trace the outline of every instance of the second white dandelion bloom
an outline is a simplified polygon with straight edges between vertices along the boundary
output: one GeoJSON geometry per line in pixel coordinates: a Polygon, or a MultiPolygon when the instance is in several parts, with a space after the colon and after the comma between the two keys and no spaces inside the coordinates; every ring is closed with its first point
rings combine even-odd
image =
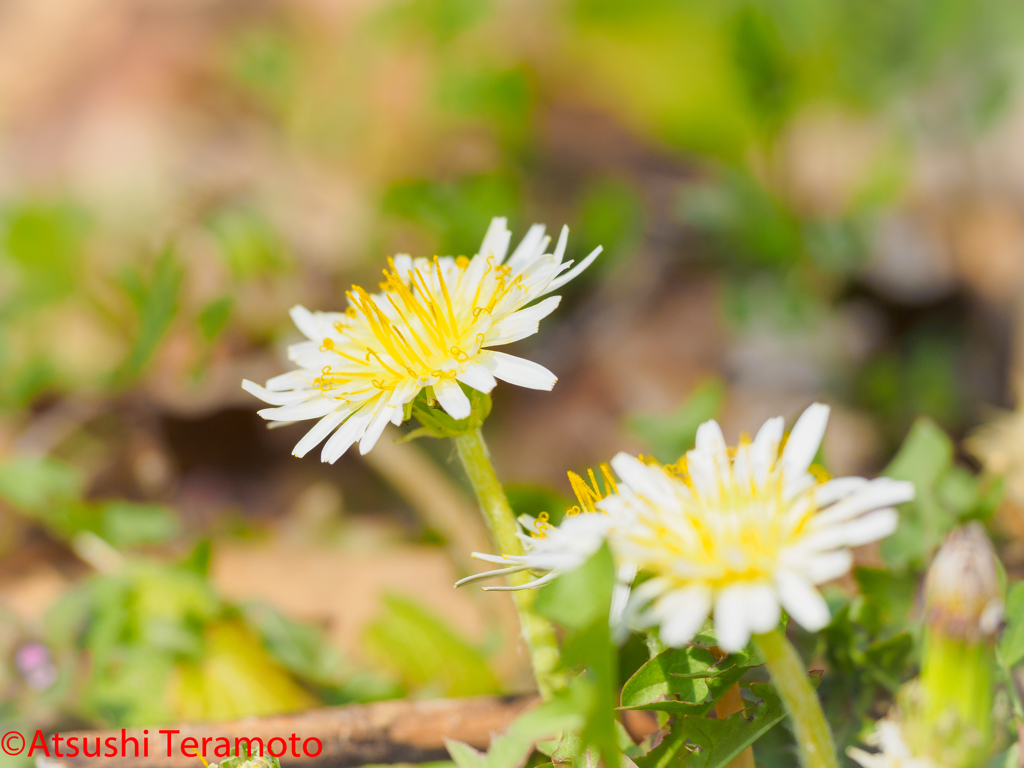
{"type": "Polygon", "coordinates": [[[491,349],[536,334],[540,321],[556,308],[561,297],[548,295],[581,273],[602,252],[599,246],[577,265],[563,261],[569,229],[564,227],[552,253],[546,253],[550,241],[542,225],[534,225],[509,256],[510,235],[505,218],[494,218],[475,257],[436,257],[430,259],[395,256],[385,271],[380,293],[371,294],[356,285],[348,293],[349,306],[345,312],[311,312],[299,305],[290,312],[295,323],[308,340],[290,347],[288,356],[300,367],[268,381],[265,388],[247,380],[242,387],[272,406],[258,413],[275,424],[319,419],[292,451],[301,457],[326,440],[321,453],[322,461],[334,463],[357,441],[363,455],[373,447],[388,422],[402,423],[406,406],[425,388],[453,419],[464,419],[471,414],[471,403],[462,385],[487,394],[499,380],[533,389],[550,390],[557,377],[538,363],[491,349]]]}
{"type": "Polygon", "coordinates": [[[764,424],[753,441],[742,440],[734,452],[727,448],[720,426],[712,420],[699,427],[695,446],[679,464],[664,468],[621,453],[611,463],[620,480],[620,492],[601,501],[597,507],[617,517],[628,517],[631,522],[610,534],[611,547],[621,561],[634,563],[651,577],[632,592],[628,614],[641,626],[659,626],[662,641],[674,647],[688,642],[712,614],[719,646],[728,651],[741,650],[753,635],[769,632],[779,624],[780,606],[805,629],[816,632],[830,622],[829,608],[816,586],[845,574],[853,564],[850,548],[880,539],[894,532],[899,518],[894,506],[914,498],[913,484],[881,477],[871,481],[857,476],[826,480],[809,471],[825,432],[829,407],[815,403],[800,416],[783,447],[783,419],[775,417],[764,424]]]}

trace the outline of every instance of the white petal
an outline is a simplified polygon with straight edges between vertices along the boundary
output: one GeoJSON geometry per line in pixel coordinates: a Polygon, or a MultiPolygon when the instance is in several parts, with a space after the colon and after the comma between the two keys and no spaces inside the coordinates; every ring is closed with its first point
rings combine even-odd
{"type": "Polygon", "coordinates": [[[546,368],[534,362],[500,352],[487,351],[479,353],[479,361],[498,379],[526,388],[541,390],[551,390],[557,381],[557,377],[546,368]]]}
{"type": "Polygon", "coordinates": [[[455,420],[467,418],[471,412],[471,403],[459,384],[454,380],[442,377],[433,386],[434,394],[444,410],[455,420]]]}
{"type": "Polygon", "coordinates": [[[819,449],[826,429],[830,410],[828,406],[820,403],[814,403],[805,410],[798,419],[791,432],[783,451],[780,463],[786,479],[796,479],[806,473],[819,449]]]}
{"type": "Polygon", "coordinates": [[[543,245],[545,228],[544,224],[532,224],[526,235],[508,260],[507,265],[516,273],[524,266],[543,254],[543,245]]]}
{"type": "Polygon", "coordinates": [[[306,433],[295,446],[292,452],[294,456],[301,458],[320,443],[351,414],[352,408],[343,408],[325,416],[306,433]]]}
{"type": "Polygon", "coordinates": [[[829,480],[817,487],[814,492],[814,499],[819,507],[824,507],[842,499],[867,486],[869,481],[864,478],[856,477],[842,477],[829,480]]]}
{"type": "Polygon", "coordinates": [[[498,586],[492,586],[484,587],[482,591],[509,591],[532,590],[537,589],[552,581],[562,573],[556,569],[533,581],[520,585],[498,586]]]}
{"type": "Polygon", "coordinates": [[[843,549],[834,551],[819,553],[808,557],[805,553],[801,553],[801,569],[814,584],[821,584],[843,576],[849,571],[853,563],[853,555],[849,550],[843,549]]]}
{"type": "Polygon", "coordinates": [[[496,380],[492,374],[481,364],[472,361],[464,365],[463,371],[456,376],[457,380],[467,385],[480,392],[489,393],[496,385],[496,380]]]}
{"type": "Polygon", "coordinates": [[[780,417],[775,417],[766,421],[759,430],[750,447],[750,468],[754,482],[758,487],[763,486],[777,458],[779,445],[783,436],[784,420],[780,417]]]}
{"type": "Polygon", "coordinates": [[[660,635],[662,642],[671,647],[679,647],[690,641],[703,624],[711,609],[712,597],[711,592],[708,588],[700,586],[690,586],[667,594],[659,600],[654,610],[661,619],[661,628],[660,635]]]}
{"type": "Polygon", "coordinates": [[[616,581],[612,594],[610,613],[610,626],[618,632],[627,630],[623,620],[630,596],[632,583],[637,575],[637,564],[626,562],[618,565],[616,569],[616,581]]]}
{"type": "Polygon", "coordinates": [[[394,406],[402,406],[414,399],[422,387],[416,379],[408,378],[404,378],[395,388],[388,400],[388,404],[394,406]]]}
{"type": "Polygon", "coordinates": [[[297,328],[310,340],[322,342],[324,335],[320,324],[309,310],[300,305],[295,305],[289,312],[290,315],[297,328]]]}
{"type": "Polygon", "coordinates": [[[746,586],[736,585],[725,589],[715,598],[714,613],[714,621],[715,633],[719,646],[724,650],[731,653],[742,650],[749,640],[751,631],[745,598],[746,586]]]}
{"type": "MultiPolygon", "coordinates": [[[[915,493],[914,485],[909,482],[893,480],[889,478],[877,478],[867,483],[850,495],[819,513],[812,519],[811,524],[814,528],[823,527],[847,520],[872,509],[891,506],[913,500],[915,493]]],[[[816,492],[816,499],[821,491],[816,492]]]]}
{"type": "Polygon", "coordinates": [[[897,529],[899,517],[895,509],[887,508],[868,513],[849,521],[832,525],[816,530],[805,537],[802,543],[808,547],[823,551],[845,546],[858,546],[882,539],[892,534],[897,529]]]}
{"type": "Polygon", "coordinates": [[[600,254],[603,250],[603,246],[598,246],[579,264],[563,275],[551,281],[544,290],[544,293],[550,293],[558,289],[575,278],[585,270],[600,254]]]}
{"type": "Polygon", "coordinates": [[[561,296],[553,296],[525,309],[520,310],[505,317],[492,325],[485,335],[483,346],[487,347],[511,343],[533,335],[539,330],[539,322],[556,308],[561,300],[561,296]]]}
{"type": "Polygon", "coordinates": [[[411,256],[407,254],[396,254],[392,259],[392,263],[394,267],[394,271],[404,283],[408,285],[411,279],[411,273],[413,269],[413,260],[411,256]]]}
{"type": "Polygon", "coordinates": [[[723,433],[718,422],[712,419],[699,425],[696,433],[695,444],[695,449],[699,451],[703,452],[713,459],[717,459],[718,455],[727,453],[727,448],[723,433]]]}
{"type": "Polygon", "coordinates": [[[270,420],[291,422],[321,417],[343,405],[338,399],[322,396],[295,404],[261,410],[257,413],[265,419],[270,420]]]}
{"type": "Polygon", "coordinates": [[[360,455],[364,455],[370,451],[376,443],[393,415],[397,411],[401,411],[400,407],[389,405],[383,405],[373,417],[359,441],[359,449],[360,455]]]}
{"type": "Polygon", "coordinates": [[[565,253],[569,231],[568,225],[563,225],[556,247],[553,253],[554,260],[559,263],[561,263],[565,253]]]}
{"type": "Polygon", "coordinates": [[[675,483],[661,467],[646,465],[637,458],[621,451],[612,459],[610,463],[615,472],[634,494],[645,498],[657,505],[670,510],[678,509],[679,500],[675,492],[675,483]]]}
{"type": "Polygon", "coordinates": [[[342,425],[325,444],[321,453],[321,462],[334,464],[349,448],[357,440],[361,437],[376,411],[377,404],[368,403],[346,421],[342,425]]]}
{"type": "Polygon", "coordinates": [[[686,453],[687,465],[687,470],[695,491],[697,495],[706,497],[710,500],[718,500],[721,490],[719,473],[712,457],[702,451],[692,450],[686,453]]]}
{"type": "Polygon", "coordinates": [[[859,748],[850,746],[846,748],[846,753],[848,757],[858,763],[864,768],[890,768],[892,762],[890,758],[883,754],[879,754],[869,753],[859,748]]]}
{"type": "Polygon", "coordinates": [[[505,258],[512,233],[507,228],[507,217],[496,217],[491,220],[478,254],[485,256],[493,254],[496,264],[501,264],[505,258]]]}
{"type": "Polygon", "coordinates": [[[817,589],[802,576],[789,570],[781,570],[776,575],[776,585],[782,606],[792,618],[806,630],[814,632],[826,627],[831,618],[827,604],[817,589]]]}
{"type": "Polygon", "coordinates": [[[307,370],[295,370],[279,375],[268,380],[266,384],[267,390],[276,392],[311,388],[313,380],[319,375],[319,371],[315,373],[307,370]]]}
{"type": "Polygon", "coordinates": [[[773,588],[765,583],[747,585],[744,596],[749,626],[752,633],[757,634],[765,633],[775,629],[780,620],[781,612],[777,597],[773,588]]]}
{"type": "Polygon", "coordinates": [[[243,380],[242,385],[243,389],[266,403],[277,406],[292,405],[320,395],[314,390],[306,390],[277,392],[271,391],[249,380],[243,380]]]}

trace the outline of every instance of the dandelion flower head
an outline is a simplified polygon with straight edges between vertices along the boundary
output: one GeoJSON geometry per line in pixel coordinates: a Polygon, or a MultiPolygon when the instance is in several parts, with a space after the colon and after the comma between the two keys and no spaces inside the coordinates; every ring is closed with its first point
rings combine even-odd
{"type": "Polygon", "coordinates": [[[564,226],[552,253],[546,253],[550,240],[543,225],[533,225],[510,256],[511,233],[504,218],[494,218],[475,257],[416,258],[401,254],[390,260],[378,293],[372,294],[355,285],[347,294],[349,307],[343,312],[312,312],[298,305],[290,315],[307,340],[289,348],[289,357],[299,368],[268,381],[265,387],[246,380],[242,387],[271,406],[258,413],[275,424],[319,419],[292,451],[300,458],[325,440],[320,459],[333,464],[357,441],[363,455],[373,447],[388,422],[399,424],[405,419],[406,407],[424,388],[454,420],[469,417],[472,405],[463,386],[488,394],[499,380],[533,389],[550,390],[556,381],[554,374],[535,362],[491,349],[535,334],[541,320],[556,308],[561,297],[549,295],[584,271],[602,251],[599,246],[577,265],[563,260],[569,231],[564,226]]]}
{"type": "Polygon", "coordinates": [[[627,615],[640,626],[659,626],[662,641],[674,647],[688,642],[712,614],[717,641],[724,650],[735,651],[745,646],[751,635],[772,631],[780,621],[780,607],[808,631],[821,630],[830,620],[829,608],[815,585],[837,578],[851,569],[852,555],[849,548],[882,538],[894,532],[899,518],[893,506],[913,498],[913,485],[885,478],[872,480],[856,477],[831,479],[811,466],[826,431],[829,407],[815,403],[801,415],[785,442],[782,417],[767,420],[752,441],[744,437],[734,450],[727,447],[718,423],[710,420],[698,428],[695,447],[679,463],[665,467],[621,453],[611,462],[619,478],[620,491],[599,502],[598,508],[630,523],[615,529],[609,539],[616,555],[651,577],[633,590],[627,615]]]}

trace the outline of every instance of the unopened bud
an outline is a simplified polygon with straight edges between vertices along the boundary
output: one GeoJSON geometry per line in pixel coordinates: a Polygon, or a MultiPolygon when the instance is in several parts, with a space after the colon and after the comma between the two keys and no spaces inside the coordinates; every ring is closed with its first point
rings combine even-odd
{"type": "Polygon", "coordinates": [[[928,571],[925,587],[926,620],[931,631],[967,641],[993,640],[1001,627],[1003,616],[1003,599],[995,552],[982,526],[975,522],[951,532],[939,550],[928,571]]]}
{"type": "Polygon", "coordinates": [[[972,523],[950,533],[930,566],[925,582],[925,607],[926,629],[917,701],[904,703],[909,729],[917,748],[935,755],[941,765],[953,768],[972,768],[983,763],[991,749],[994,682],[995,640],[1002,623],[1003,599],[995,552],[980,523],[972,523]]]}

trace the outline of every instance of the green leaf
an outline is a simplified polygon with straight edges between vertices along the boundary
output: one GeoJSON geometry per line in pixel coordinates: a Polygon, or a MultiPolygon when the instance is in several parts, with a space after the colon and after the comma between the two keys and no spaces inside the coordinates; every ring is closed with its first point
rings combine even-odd
{"type": "Polygon", "coordinates": [[[864,652],[865,668],[874,680],[894,694],[903,682],[911,656],[914,650],[914,641],[912,636],[905,632],[896,635],[886,640],[881,640],[871,644],[864,652]]]}
{"type": "Polygon", "coordinates": [[[667,463],[676,461],[693,446],[698,426],[705,421],[714,418],[720,409],[725,393],[725,385],[720,379],[712,378],[700,383],[686,401],[675,413],[668,415],[654,415],[638,414],[629,419],[629,428],[648,444],[652,453],[660,462],[667,463]]]}
{"type": "Polygon", "coordinates": [[[198,323],[204,338],[208,341],[214,340],[221,332],[227,323],[234,305],[234,298],[226,296],[211,302],[204,307],[198,317],[198,323]]]}
{"type": "Polygon", "coordinates": [[[127,357],[114,376],[115,382],[124,383],[132,381],[140,375],[151,358],[178,311],[178,298],[184,272],[174,255],[172,249],[168,248],[158,257],[148,278],[144,278],[138,271],[128,270],[122,275],[122,286],[131,298],[137,313],[137,325],[135,341],[127,357]]]}
{"type": "Polygon", "coordinates": [[[652,659],[638,670],[624,685],[621,694],[621,706],[628,709],[645,708],[649,705],[669,701],[680,701],[697,704],[706,700],[708,693],[707,678],[719,674],[718,661],[708,649],[693,646],[667,650],[652,659]]]}
{"type": "Polygon", "coordinates": [[[607,624],[614,584],[614,564],[607,547],[602,547],[586,564],[563,574],[538,594],[533,608],[536,612],[572,630],[583,631],[597,622],[602,621],[607,624]]]}
{"type": "Polygon", "coordinates": [[[479,695],[498,692],[501,687],[482,654],[457,634],[443,621],[410,599],[392,594],[384,597],[382,615],[365,629],[364,644],[366,650],[397,675],[410,687],[433,689],[442,695],[455,696],[479,695]]]}
{"type": "Polygon", "coordinates": [[[68,502],[78,498],[82,491],[82,482],[79,472],[70,465],[55,459],[44,457],[16,457],[0,463],[0,497],[24,513],[37,513],[59,503],[68,502]]]}
{"type": "MultiPolygon", "coordinates": [[[[447,750],[457,768],[488,768],[489,764],[487,753],[480,752],[466,743],[450,738],[446,738],[444,743],[447,750]]],[[[528,755],[524,755],[521,763],[512,761],[508,768],[517,768],[524,763],[528,755]]]]}
{"type": "Polygon", "coordinates": [[[277,235],[265,219],[258,212],[242,209],[231,209],[219,212],[209,223],[209,228],[219,242],[221,252],[235,278],[239,280],[246,280],[279,270],[286,262],[282,245],[277,235]]]}
{"type": "Polygon", "coordinates": [[[939,500],[937,489],[938,481],[953,468],[953,442],[930,418],[920,417],[913,425],[900,450],[882,474],[890,477],[915,483],[916,499],[901,506],[899,526],[894,534],[881,542],[881,554],[891,569],[902,570],[911,567],[922,569],[946,532],[957,524],[957,516],[939,500]]]}
{"type": "Polygon", "coordinates": [[[914,424],[899,451],[884,471],[884,475],[897,479],[910,481],[921,487],[932,488],[938,480],[952,465],[954,447],[952,441],[936,423],[927,417],[921,417],[914,424]]]}
{"type": "Polygon", "coordinates": [[[692,645],[682,648],[666,650],[643,665],[623,687],[621,699],[621,708],[664,712],[685,715],[703,715],[709,712],[719,698],[751,668],[761,665],[763,661],[753,647],[717,660],[708,649],[692,645]]]}
{"type": "Polygon", "coordinates": [[[145,544],[153,544],[171,540],[181,532],[181,521],[173,510],[165,506],[153,504],[139,504],[122,501],[103,502],[99,507],[101,516],[101,536],[115,547],[129,547],[145,544]]]}
{"type": "Polygon", "coordinates": [[[440,254],[473,254],[480,243],[480,233],[484,231],[495,211],[509,211],[518,209],[518,179],[507,171],[490,174],[464,177],[453,183],[441,183],[431,180],[419,179],[398,182],[388,189],[382,202],[382,208],[385,213],[416,224],[436,236],[438,245],[434,252],[440,254]]]}
{"type": "Polygon", "coordinates": [[[0,263],[8,261],[14,264],[18,274],[17,287],[13,294],[5,293],[3,311],[25,309],[59,301],[81,289],[80,276],[82,250],[90,229],[89,217],[84,210],[68,203],[40,204],[33,203],[9,207],[0,213],[0,263]]]}
{"type": "Polygon", "coordinates": [[[259,631],[268,650],[283,666],[304,680],[322,685],[335,686],[343,682],[343,664],[339,652],[329,644],[320,628],[293,621],[270,606],[262,603],[248,603],[242,606],[243,614],[247,621],[259,631]]]}
{"type": "MultiPolygon", "coordinates": [[[[682,763],[686,768],[722,768],[770,729],[780,722],[785,716],[783,704],[769,683],[755,683],[750,686],[752,691],[762,701],[743,712],[738,712],[722,720],[704,717],[688,717],[680,727],[685,730],[688,739],[692,741],[696,749],[683,756],[682,763]]],[[[638,760],[638,768],[648,768],[638,760]]]]}
{"type": "Polygon", "coordinates": [[[853,570],[863,600],[857,601],[854,619],[874,634],[891,634],[899,631],[906,626],[917,595],[918,583],[914,575],[881,569],[858,567],[853,570]]]}
{"type": "Polygon", "coordinates": [[[998,650],[1000,661],[1006,668],[1011,669],[1024,661],[1024,582],[1018,582],[1009,589],[1005,607],[1005,615],[1006,625],[999,643],[998,650]]]}
{"type": "Polygon", "coordinates": [[[521,768],[527,761],[535,746],[540,742],[578,731],[583,728],[586,720],[586,712],[590,704],[588,692],[576,681],[568,690],[557,692],[552,699],[521,715],[509,725],[505,732],[493,738],[487,753],[483,753],[464,743],[451,739],[445,739],[446,747],[458,768],[521,768]]]}
{"type": "Polygon", "coordinates": [[[212,542],[208,539],[201,539],[187,556],[180,564],[182,568],[195,574],[204,577],[208,576],[212,555],[212,542]]]}

